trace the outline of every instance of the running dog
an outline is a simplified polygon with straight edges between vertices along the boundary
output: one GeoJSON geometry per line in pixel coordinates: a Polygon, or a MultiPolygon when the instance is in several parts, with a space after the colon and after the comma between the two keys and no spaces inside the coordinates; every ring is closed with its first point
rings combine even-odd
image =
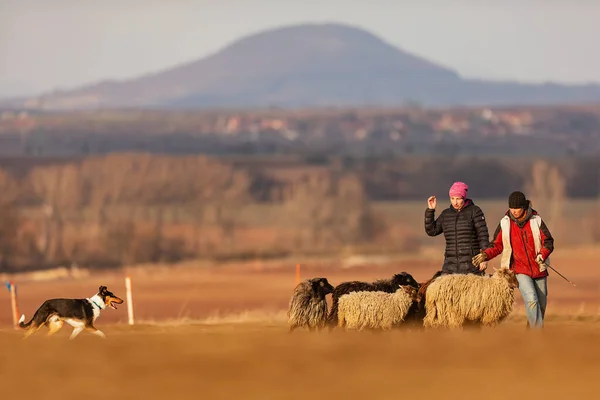
{"type": "Polygon", "coordinates": [[[64,322],[66,322],[74,328],[70,337],[70,341],[85,329],[92,334],[105,338],[105,334],[93,325],[95,321],[100,315],[100,311],[108,307],[117,309],[116,304],[120,304],[124,301],[108,290],[106,286],[100,286],[98,293],[89,298],[81,299],[72,299],[58,298],[46,300],[38,309],[31,320],[25,324],[25,315],[23,314],[19,321],[19,326],[26,330],[24,339],[34,333],[44,325],[48,327],[48,336],[51,336],[62,328],[64,322]]]}

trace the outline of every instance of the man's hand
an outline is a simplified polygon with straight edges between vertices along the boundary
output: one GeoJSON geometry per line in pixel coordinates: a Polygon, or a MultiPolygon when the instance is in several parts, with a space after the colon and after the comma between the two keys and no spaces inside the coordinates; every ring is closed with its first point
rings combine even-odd
{"type": "Polygon", "coordinates": [[[482,262],[481,263],[479,266],[479,270],[482,271],[486,270],[487,268],[487,266],[488,262],[486,261],[482,262]]]}
{"type": "Polygon", "coordinates": [[[543,258],[541,254],[538,254],[536,257],[535,261],[538,263],[540,272],[543,272],[547,270],[547,266],[545,263],[543,258]]]}
{"type": "Polygon", "coordinates": [[[431,209],[435,210],[436,209],[437,201],[435,196],[432,196],[428,198],[428,208],[431,209]]]}
{"type": "Polygon", "coordinates": [[[487,260],[487,256],[484,252],[480,252],[480,253],[472,258],[472,262],[474,266],[478,267],[479,265],[487,260]]]}

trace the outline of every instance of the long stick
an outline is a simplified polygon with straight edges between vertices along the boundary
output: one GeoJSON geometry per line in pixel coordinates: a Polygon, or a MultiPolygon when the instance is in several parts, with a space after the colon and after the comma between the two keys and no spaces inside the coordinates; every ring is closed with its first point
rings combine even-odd
{"type": "Polygon", "coordinates": [[[555,269],[549,265],[546,266],[550,268],[564,279],[575,287],[576,287],[576,285],[560,273],[555,269]]]}

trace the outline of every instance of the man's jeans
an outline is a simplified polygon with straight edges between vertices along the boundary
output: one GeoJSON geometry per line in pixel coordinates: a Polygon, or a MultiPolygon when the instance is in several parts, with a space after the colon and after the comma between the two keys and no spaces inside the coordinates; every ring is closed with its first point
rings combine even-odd
{"type": "Polygon", "coordinates": [[[522,295],[530,328],[542,328],[546,309],[547,299],[547,277],[533,279],[525,274],[517,274],[516,277],[519,283],[519,290],[522,295]]]}

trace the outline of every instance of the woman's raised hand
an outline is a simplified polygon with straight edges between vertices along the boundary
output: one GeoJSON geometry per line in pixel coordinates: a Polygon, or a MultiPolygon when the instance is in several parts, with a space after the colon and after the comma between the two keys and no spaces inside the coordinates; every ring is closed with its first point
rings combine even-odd
{"type": "Polygon", "coordinates": [[[435,210],[436,209],[437,201],[435,196],[432,196],[428,198],[428,208],[431,209],[435,210]]]}

